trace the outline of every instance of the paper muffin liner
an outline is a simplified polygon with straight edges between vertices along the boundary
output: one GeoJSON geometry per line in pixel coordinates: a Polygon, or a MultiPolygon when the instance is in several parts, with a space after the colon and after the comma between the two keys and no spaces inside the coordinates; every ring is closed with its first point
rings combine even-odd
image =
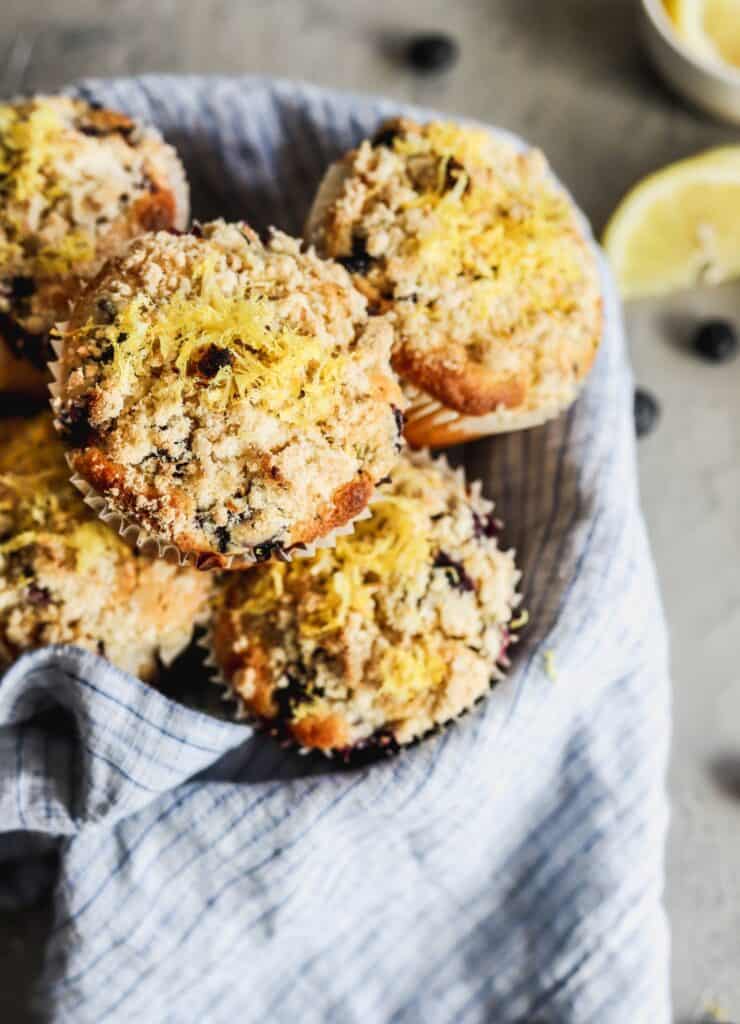
{"type": "Polygon", "coordinates": [[[448,447],[496,434],[513,432],[538,426],[560,414],[566,406],[554,403],[544,404],[537,409],[521,412],[515,409],[502,408],[486,414],[475,416],[462,413],[443,405],[439,400],[415,387],[407,385],[403,389],[410,402],[405,411],[405,439],[411,447],[448,447]]]}
{"type": "MultiPolygon", "coordinates": [[[[150,533],[116,509],[82,477],[74,471],[70,454],[64,453],[71,470],[70,481],[81,493],[85,502],[104,523],[147,556],[162,558],[182,567],[191,566],[201,570],[234,571],[243,570],[270,561],[257,559],[252,552],[233,555],[224,555],[213,553],[183,552],[168,539],[150,533]]],[[[334,547],[338,537],[354,533],[355,523],[372,515],[367,507],[350,522],[334,529],[324,536],[309,544],[296,545],[289,549],[282,549],[275,559],[289,562],[296,558],[311,558],[320,549],[334,547]]]]}
{"type": "MultiPolygon", "coordinates": [[[[402,753],[456,725],[487,699],[493,689],[504,680],[506,671],[510,667],[509,650],[518,640],[518,636],[508,623],[502,625],[503,645],[493,664],[488,688],[457,715],[438,723],[406,743],[399,743],[390,733],[374,734],[349,748],[333,750],[302,747],[282,719],[267,720],[249,711],[244,700],[221,668],[216,652],[213,626],[215,619],[215,613],[196,641],[204,653],[203,665],[208,669],[210,683],[220,689],[222,702],[233,705],[233,718],[250,725],[256,732],[271,737],[285,750],[305,756],[322,756],[351,768],[361,767],[402,753]]],[[[490,513],[495,507],[494,502],[484,497],[480,480],[467,481],[464,467],[452,467],[444,455],[433,457],[426,451],[408,452],[407,457],[416,464],[432,463],[464,488],[483,514],[490,513]]],[[[512,617],[509,621],[515,621],[514,614],[519,596],[515,590],[512,602],[512,617]]],[[[526,625],[529,616],[520,624],[526,625]]]]}
{"type": "MultiPolygon", "coordinates": [[[[190,565],[202,570],[239,570],[265,563],[251,552],[229,555],[210,553],[184,552],[169,539],[152,533],[116,508],[85,479],[75,471],[70,454],[64,454],[71,471],[70,481],[81,493],[85,502],[105,524],[148,556],[163,558],[182,567],[190,565]]],[[[317,550],[334,547],[338,537],[354,533],[355,524],[371,515],[371,509],[367,506],[351,520],[309,543],[300,543],[281,551],[277,559],[290,562],[294,558],[312,558],[317,550]]],[[[57,415],[61,398],[61,386],[63,339],[54,337],[51,343],[56,358],[49,363],[50,379],[48,386],[55,427],[61,434],[63,428],[57,415]]]]}

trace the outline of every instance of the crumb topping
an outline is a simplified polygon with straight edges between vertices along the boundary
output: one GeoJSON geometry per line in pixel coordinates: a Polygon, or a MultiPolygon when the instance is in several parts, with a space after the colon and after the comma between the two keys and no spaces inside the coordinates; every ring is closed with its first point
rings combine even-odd
{"type": "Polygon", "coordinates": [[[49,414],[27,421],[4,422],[0,448],[0,660],[8,662],[27,649],[50,643],[74,643],[107,656],[115,665],[145,678],[154,674],[158,656],[169,660],[188,644],[195,621],[202,615],[209,590],[208,577],[193,570],[183,570],[134,552],[118,535],[93,515],[69,481],[69,471],[49,414]]]}
{"type": "Polygon", "coordinates": [[[400,459],[372,507],[372,517],[357,523],[353,535],[339,538],[334,549],[320,551],[313,559],[266,566],[228,579],[219,600],[214,629],[216,659],[249,711],[288,731],[300,744],[338,749],[386,738],[403,745],[470,708],[502,674],[519,576],[511,552],[502,552],[495,541],[499,526],[490,504],[441,463],[419,454],[400,459]]]}
{"type": "MultiPolygon", "coordinates": [[[[343,488],[359,480],[377,481],[386,475],[396,456],[399,434],[398,409],[403,400],[389,366],[392,329],[385,318],[368,319],[365,301],[342,268],[301,250],[299,242],[276,232],[266,247],[248,227],[215,222],[183,237],[160,233],[137,240],[84,297],[64,330],[64,392],[58,415],[73,448],[101,451],[116,467],[116,479],[105,495],[150,531],[190,549],[233,554],[267,544],[270,553],[310,539],[306,524],[323,533],[318,522],[343,488]]],[[[87,478],[99,490],[101,480],[87,478]]],[[[358,507],[340,521],[356,516],[358,507]]]]}
{"type": "Polygon", "coordinates": [[[474,378],[468,389],[479,397],[444,394],[444,379],[440,380],[438,397],[462,411],[480,414],[501,405],[537,404],[546,390],[569,390],[588,369],[600,337],[599,281],[594,258],[584,238],[568,195],[554,183],[540,152],[522,153],[483,130],[446,123],[417,124],[403,118],[387,123],[373,141],[365,141],[343,161],[341,189],[318,223],[309,227],[321,251],[342,261],[378,309],[393,309],[396,327],[396,365],[400,373],[425,390],[435,393],[434,377],[465,370],[474,378]],[[436,366],[436,372],[420,373],[418,359],[436,366]],[[505,388],[505,381],[523,381],[522,386],[505,388]]]}
{"type": "Polygon", "coordinates": [[[79,279],[91,276],[122,242],[146,229],[174,225],[182,227],[187,217],[187,196],[183,173],[175,154],[153,130],[144,129],[124,114],[96,108],[79,99],[44,96],[0,105],[0,313],[11,321],[0,327],[0,333],[14,341],[11,325],[32,336],[48,331],[55,319],[67,316],[69,300],[77,291],[79,279]]]}

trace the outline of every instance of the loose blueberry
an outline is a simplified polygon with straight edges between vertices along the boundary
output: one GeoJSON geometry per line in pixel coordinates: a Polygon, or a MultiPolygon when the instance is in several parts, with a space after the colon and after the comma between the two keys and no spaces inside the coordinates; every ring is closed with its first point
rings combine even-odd
{"type": "Polygon", "coordinates": [[[231,539],[230,530],[224,526],[218,526],[215,531],[216,537],[218,544],[218,549],[220,553],[225,554],[228,550],[231,539]]]}
{"type": "Polygon", "coordinates": [[[739,348],[738,334],[733,324],[723,320],[713,320],[700,325],[694,336],[693,346],[697,354],[708,361],[716,363],[723,363],[736,356],[739,348]]]}
{"type": "Polygon", "coordinates": [[[646,390],[638,388],[634,394],[634,417],[636,433],[638,438],[646,436],[654,430],[660,418],[660,406],[654,395],[646,390]]]}
{"type": "Polygon", "coordinates": [[[455,40],[448,35],[440,33],[418,35],[410,42],[407,53],[407,57],[410,64],[414,69],[422,73],[437,72],[449,69],[456,63],[459,53],[459,49],[455,40]]]}

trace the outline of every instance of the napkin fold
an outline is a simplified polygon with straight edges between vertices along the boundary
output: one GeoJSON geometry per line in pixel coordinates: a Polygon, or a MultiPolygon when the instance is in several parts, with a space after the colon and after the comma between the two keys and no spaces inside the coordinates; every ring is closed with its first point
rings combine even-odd
{"type": "MultiPolygon", "coordinates": [[[[604,267],[606,333],[596,365],[582,397],[565,416],[541,428],[468,445],[462,453],[470,479],[480,476],[506,525],[503,541],[517,547],[529,616],[507,680],[460,723],[395,759],[351,771],[331,761],[286,754],[265,737],[165,696],[87,652],[55,646],[22,657],[0,683],[0,901],[27,900],[49,879],[49,854],[56,851],[59,868],[53,884],[54,915],[39,998],[47,1020],[72,1024],[284,1022],[307,1024],[462,1024],[660,1024],[669,1020],[667,928],[661,902],[667,809],[664,789],[669,715],[666,632],[637,494],[630,376],[616,291],[604,267]]],[[[179,148],[192,181],[195,216],[236,218],[297,233],[326,164],[391,114],[430,112],[275,80],[149,76],[81,83],[78,93],[156,123],[179,148]]],[[[206,672],[195,667],[195,682],[203,690],[206,672]]]]}

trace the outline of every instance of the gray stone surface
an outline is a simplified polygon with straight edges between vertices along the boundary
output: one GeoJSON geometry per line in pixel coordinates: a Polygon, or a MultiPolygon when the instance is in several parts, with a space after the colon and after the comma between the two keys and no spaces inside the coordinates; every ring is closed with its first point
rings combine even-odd
{"type": "MultiPolygon", "coordinates": [[[[618,199],[637,177],[673,159],[737,138],[737,131],[711,121],[670,97],[645,63],[636,36],[635,0],[390,0],[133,0],[5,0],[0,7],[0,94],[54,87],[81,75],[115,75],[152,70],[179,72],[257,72],[308,79],[330,86],[381,93],[488,120],[520,132],[543,148],[599,230],[618,199]],[[456,35],[463,51],[457,68],[440,78],[418,79],[397,60],[405,36],[419,29],[444,29],[456,35]]],[[[722,1003],[730,1018],[740,1019],[740,669],[738,654],[740,627],[740,362],[721,369],[698,364],[685,349],[690,326],[704,312],[740,313],[740,287],[630,308],[628,322],[637,378],[660,396],[664,413],[659,431],[639,446],[643,496],[672,632],[675,691],[673,756],[670,776],[673,816],[668,855],[667,899],[673,930],[673,986],[677,1021],[693,1021],[710,1002],[722,1003]]],[[[10,993],[30,955],[15,937],[12,947],[0,940],[0,1019],[9,1022],[24,1019],[10,993]]]]}

